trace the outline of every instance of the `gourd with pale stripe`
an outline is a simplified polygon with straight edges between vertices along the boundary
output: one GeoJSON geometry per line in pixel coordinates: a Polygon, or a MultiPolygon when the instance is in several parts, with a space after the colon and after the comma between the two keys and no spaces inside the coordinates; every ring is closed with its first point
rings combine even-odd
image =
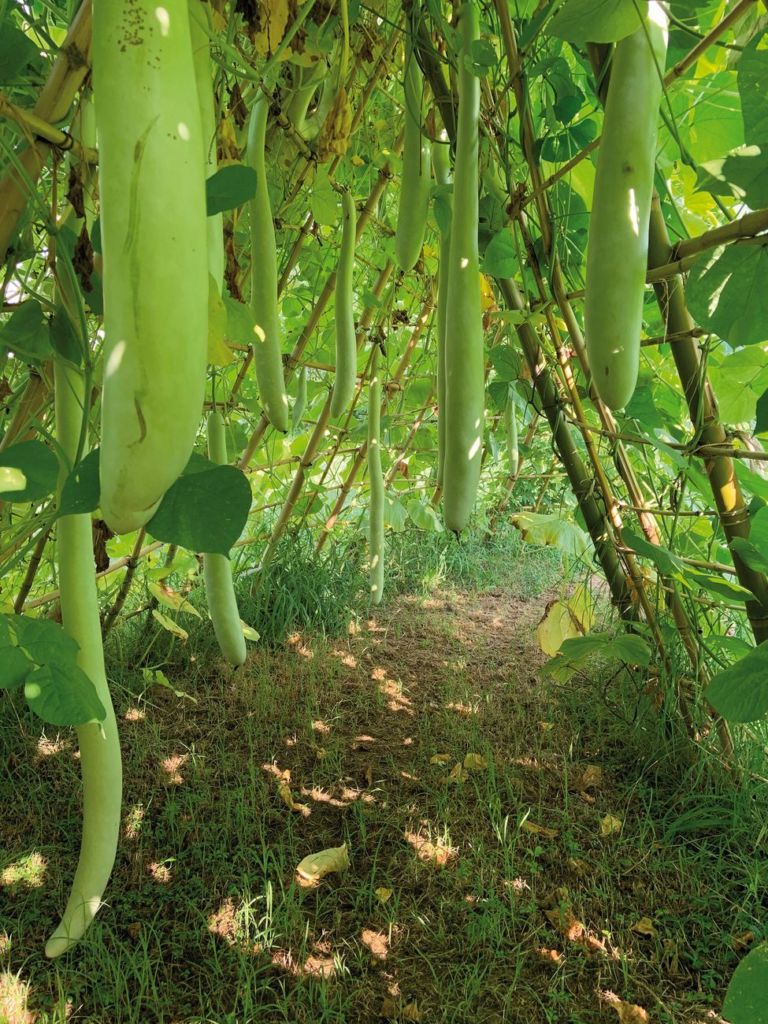
{"type": "Polygon", "coordinates": [[[378,349],[376,349],[371,362],[370,373],[368,415],[368,435],[367,458],[370,495],[369,500],[369,571],[371,600],[374,605],[380,604],[383,596],[384,580],[384,516],[385,494],[380,451],[380,425],[381,383],[378,368],[378,349]]]}
{"type": "Polygon", "coordinates": [[[401,184],[395,240],[396,263],[403,272],[412,269],[420,255],[426,228],[430,186],[430,145],[422,132],[422,107],[423,79],[409,40],[406,45],[406,58],[404,92],[405,117],[401,184]]]}
{"type": "Polygon", "coordinates": [[[356,230],[356,216],[354,200],[350,191],[346,189],[342,196],[342,237],[335,291],[335,319],[336,369],[330,409],[332,417],[340,416],[350,404],[356,386],[357,347],[353,311],[353,277],[356,230]]]}
{"type": "Polygon", "coordinates": [[[648,233],[654,174],[657,127],[667,42],[667,17],[660,3],[649,2],[646,23],[616,45],[612,61],[600,147],[598,153],[587,250],[585,306],[585,338],[592,379],[601,399],[612,409],[624,409],[634,393],[639,370],[643,303],[647,267],[648,233]]]}
{"type": "Polygon", "coordinates": [[[205,386],[208,286],[203,140],[197,98],[187,0],[167,0],[161,6],[148,0],[117,0],[93,4],[93,71],[99,151],[105,338],[103,372],[100,474],[102,516],[115,532],[127,533],[148,522],[168,487],[179,477],[189,459],[200,422],[205,386]]]}
{"type": "MultiPolygon", "coordinates": [[[[450,259],[450,228],[440,231],[440,240],[438,260],[438,293],[436,314],[437,324],[437,369],[438,427],[438,457],[437,486],[442,488],[444,479],[446,416],[445,355],[446,305],[448,290],[448,270],[450,259]]],[[[446,138],[446,144],[435,144],[432,149],[432,161],[435,179],[439,186],[447,186],[450,181],[450,166],[449,151],[446,138]]]]}

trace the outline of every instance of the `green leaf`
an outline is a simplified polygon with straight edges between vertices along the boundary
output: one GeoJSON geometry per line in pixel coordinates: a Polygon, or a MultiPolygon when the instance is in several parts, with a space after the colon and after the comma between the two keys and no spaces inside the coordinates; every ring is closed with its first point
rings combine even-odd
{"type": "Polygon", "coordinates": [[[385,493],[384,516],[384,521],[385,525],[390,527],[394,532],[402,532],[405,527],[408,514],[404,506],[395,496],[390,493],[385,493]]]}
{"type": "Polygon", "coordinates": [[[750,722],[760,720],[768,711],[768,640],[752,650],[738,661],[713,677],[706,691],[707,698],[713,708],[729,721],[738,722],[750,722]]]}
{"type": "Polygon", "coordinates": [[[757,400],[756,407],[756,418],[755,433],[759,434],[768,432],[768,389],[766,389],[757,400]]]}
{"type": "Polygon", "coordinates": [[[18,358],[26,362],[40,363],[50,356],[51,350],[48,322],[43,313],[41,304],[36,300],[29,300],[20,305],[0,328],[0,351],[11,352],[18,358]]]}
{"type": "Polygon", "coordinates": [[[498,57],[494,48],[490,41],[485,39],[478,39],[471,42],[470,53],[470,59],[473,73],[477,77],[482,77],[487,74],[489,70],[497,65],[498,61],[498,57]]]}
{"type": "Polygon", "coordinates": [[[441,234],[444,235],[450,231],[452,216],[452,206],[453,184],[434,186],[432,190],[434,216],[441,234]]]}
{"type": "Polygon", "coordinates": [[[737,85],[740,97],[745,139],[746,143],[760,145],[768,141],[768,106],[766,102],[766,83],[768,79],[768,51],[760,46],[764,39],[758,36],[744,48],[737,65],[737,85]]]}
{"type": "Polygon", "coordinates": [[[0,674],[0,688],[15,689],[22,686],[33,666],[28,656],[17,646],[17,639],[14,627],[14,621],[19,617],[13,616],[0,615],[0,663],[2,667],[0,674]]]}
{"type": "Polygon", "coordinates": [[[738,965],[729,983],[723,1008],[723,1015],[733,1024],[768,1024],[768,1000],[766,996],[768,989],[768,944],[763,944],[750,951],[738,965]]]}
{"type": "Polygon", "coordinates": [[[522,512],[512,516],[511,521],[521,533],[524,540],[530,543],[555,547],[569,555],[580,557],[592,550],[592,542],[588,534],[575,524],[553,514],[545,514],[530,512],[522,512]]]}
{"type": "Polygon", "coordinates": [[[586,636],[565,639],[560,647],[560,655],[575,665],[581,665],[595,654],[605,658],[620,660],[630,664],[640,665],[646,667],[650,664],[651,650],[646,641],[634,634],[621,634],[613,637],[608,633],[591,633],[586,636]]]}
{"type": "Polygon", "coordinates": [[[407,502],[407,510],[411,519],[419,529],[427,530],[433,532],[443,532],[443,526],[439,519],[433,507],[423,503],[415,497],[407,502]]]}
{"type": "Polygon", "coordinates": [[[177,544],[190,550],[199,552],[227,554],[241,533],[250,511],[251,491],[248,481],[242,471],[232,466],[217,465],[198,455],[193,455],[184,473],[167,491],[157,511],[147,525],[146,530],[154,539],[177,544]]]}
{"type": "Polygon", "coordinates": [[[0,68],[2,68],[2,80],[4,85],[12,82],[27,65],[40,62],[40,52],[38,47],[8,19],[0,25],[0,68]]]}
{"type": "Polygon", "coordinates": [[[518,259],[511,233],[506,228],[495,235],[487,245],[481,267],[482,272],[490,276],[499,277],[511,277],[518,271],[518,259]]]}
{"type": "Polygon", "coordinates": [[[225,294],[222,299],[227,315],[227,325],[225,335],[226,340],[230,343],[236,343],[249,345],[253,344],[255,336],[254,334],[255,318],[249,306],[225,294]]]}
{"type": "Polygon", "coordinates": [[[68,662],[75,663],[79,649],[77,642],[64,630],[63,626],[50,619],[35,619],[28,616],[20,615],[12,617],[12,627],[15,631],[17,642],[31,660],[38,665],[44,665],[50,662],[68,662]]]}
{"type": "Polygon", "coordinates": [[[713,259],[709,256],[701,257],[689,276],[686,291],[689,308],[695,320],[734,346],[755,344],[768,340],[768,248],[764,245],[728,245],[713,259]]]}
{"type": "Polygon", "coordinates": [[[317,173],[312,188],[310,203],[310,208],[313,216],[317,223],[324,226],[335,226],[340,227],[341,214],[340,209],[340,199],[330,183],[327,169],[321,168],[317,173]]]}
{"type": "Polygon", "coordinates": [[[499,381],[510,382],[518,379],[521,368],[521,354],[509,345],[498,345],[490,350],[489,357],[499,381]]]}
{"type": "Polygon", "coordinates": [[[635,31],[641,23],[635,0],[567,0],[562,7],[549,23],[548,30],[551,34],[573,43],[599,42],[608,43],[615,42],[635,31]]]}
{"type": "Polygon", "coordinates": [[[623,544],[637,553],[650,559],[662,574],[669,575],[682,571],[684,563],[668,549],[651,543],[644,538],[625,528],[620,531],[623,544]]]}
{"type": "Polygon", "coordinates": [[[733,195],[743,200],[753,209],[768,205],[768,153],[764,144],[739,147],[724,158],[703,164],[698,176],[697,187],[716,195],[733,195]]]}
{"type": "MultiPolygon", "coordinates": [[[[12,445],[0,452],[0,473],[3,468],[19,471],[23,475],[23,479],[15,473],[4,475],[11,485],[7,490],[0,490],[0,499],[15,502],[35,502],[55,492],[58,474],[58,461],[55,454],[41,441],[33,440],[12,445]]],[[[3,483],[3,476],[0,476],[0,487],[8,485],[3,483]]]]}
{"type": "Polygon", "coordinates": [[[99,450],[97,447],[87,454],[69,474],[63,485],[57,515],[81,514],[93,512],[98,506],[100,494],[99,471],[99,450]]]}
{"type": "Polygon", "coordinates": [[[221,212],[236,208],[255,196],[257,187],[257,176],[255,170],[242,164],[233,164],[222,167],[206,181],[206,199],[207,215],[212,216],[221,212]]]}
{"type": "Polygon", "coordinates": [[[733,424],[752,421],[755,417],[758,397],[768,386],[768,361],[760,346],[752,346],[740,349],[719,359],[713,358],[711,364],[711,379],[718,398],[719,413],[723,422],[733,424]]]}
{"type": "Polygon", "coordinates": [[[706,573],[686,565],[683,573],[675,574],[675,578],[688,587],[699,586],[717,597],[722,598],[730,602],[738,601],[745,602],[755,600],[755,596],[751,591],[734,581],[719,575],[706,573]]]}
{"type": "Polygon", "coordinates": [[[748,539],[736,538],[731,542],[731,547],[749,567],[759,572],[768,573],[768,507],[761,507],[750,519],[750,530],[748,539]]]}
{"type": "Polygon", "coordinates": [[[32,671],[28,677],[24,687],[25,698],[30,708],[47,723],[59,726],[72,726],[101,721],[106,717],[106,711],[91,680],[75,662],[63,661],[53,661],[32,671]]]}

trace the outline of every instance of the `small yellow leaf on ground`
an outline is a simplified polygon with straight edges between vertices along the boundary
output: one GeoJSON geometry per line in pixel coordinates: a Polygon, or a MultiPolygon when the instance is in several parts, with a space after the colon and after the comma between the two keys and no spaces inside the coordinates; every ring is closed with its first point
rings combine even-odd
{"type": "Polygon", "coordinates": [[[393,890],[385,887],[380,887],[375,890],[375,894],[380,901],[380,902],[385,903],[390,899],[393,893],[393,890]]]}
{"type": "Polygon", "coordinates": [[[615,1010],[618,1015],[619,1020],[619,1024],[649,1024],[650,1018],[646,1010],[636,1004],[631,1004],[622,1000],[613,992],[608,991],[601,994],[601,999],[615,1010]]]}
{"type": "Polygon", "coordinates": [[[637,934],[644,936],[651,937],[655,936],[657,932],[650,917],[644,916],[631,926],[631,930],[637,934]]]}
{"type": "Polygon", "coordinates": [[[435,765],[444,765],[450,762],[451,758],[450,754],[439,753],[432,756],[429,763],[435,765]]]}
{"type": "Polygon", "coordinates": [[[754,932],[748,930],[744,932],[731,936],[731,946],[736,952],[740,952],[746,949],[754,942],[756,937],[754,932]]]}
{"type": "Polygon", "coordinates": [[[554,730],[554,722],[540,721],[538,723],[539,730],[542,732],[548,732],[554,730]]]}
{"type": "Polygon", "coordinates": [[[488,765],[487,759],[481,755],[476,753],[469,753],[464,756],[463,766],[465,769],[472,770],[482,770],[487,769],[488,765]]]}
{"type": "Polygon", "coordinates": [[[600,820],[600,833],[601,837],[607,837],[621,832],[623,826],[621,820],[613,815],[607,814],[600,820]]]}
{"type": "Polygon", "coordinates": [[[408,1021],[418,1022],[422,1020],[421,1010],[420,1012],[417,1002],[413,1001],[405,1006],[402,1011],[402,1019],[408,1021]]]}
{"type": "Polygon", "coordinates": [[[567,860],[567,865],[569,869],[579,876],[582,877],[590,873],[590,868],[587,862],[580,858],[569,857],[567,860]]]}
{"type": "Polygon", "coordinates": [[[307,805],[297,802],[294,798],[289,785],[282,783],[278,788],[279,795],[285,804],[290,810],[301,814],[306,817],[311,813],[310,809],[307,805]]]}
{"type": "Polygon", "coordinates": [[[578,781],[578,789],[583,790],[587,790],[593,788],[599,788],[603,782],[603,774],[601,766],[591,764],[586,766],[581,776],[578,781]]]}
{"type": "Polygon", "coordinates": [[[442,839],[435,842],[430,841],[420,834],[407,832],[405,836],[406,841],[413,847],[419,860],[437,868],[443,868],[457,856],[457,849],[448,845],[442,839]]]}
{"type": "Polygon", "coordinates": [[[451,771],[446,781],[454,782],[457,783],[464,782],[467,777],[467,773],[460,762],[457,762],[451,771]]]}
{"type": "Polygon", "coordinates": [[[524,831],[547,838],[556,838],[559,834],[559,830],[546,827],[538,824],[530,819],[526,819],[522,823],[521,827],[524,831]]]}
{"type": "Polygon", "coordinates": [[[312,885],[318,884],[320,880],[330,873],[341,872],[349,867],[350,863],[346,843],[337,848],[329,848],[315,854],[309,855],[302,860],[296,869],[297,879],[301,883],[312,885]]]}

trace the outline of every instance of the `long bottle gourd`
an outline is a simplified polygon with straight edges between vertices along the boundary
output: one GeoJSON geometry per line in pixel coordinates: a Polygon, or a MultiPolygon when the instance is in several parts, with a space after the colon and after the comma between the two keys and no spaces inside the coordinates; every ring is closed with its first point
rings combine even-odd
{"type": "Polygon", "coordinates": [[[195,83],[187,0],[166,0],[161,6],[148,0],[96,0],[93,16],[93,70],[99,155],[105,332],[100,470],[102,516],[113,530],[124,534],[147,523],[169,486],[179,477],[189,459],[201,417],[206,371],[208,275],[206,253],[206,218],[202,135],[195,83]]]}
{"type": "Polygon", "coordinates": [[[422,105],[423,79],[409,39],[406,44],[404,95],[405,112],[402,173],[395,241],[396,263],[402,271],[412,270],[420,255],[426,228],[430,187],[430,145],[422,132],[422,105]]]}
{"type": "MultiPolygon", "coordinates": [[[[441,231],[438,259],[438,291],[436,315],[437,327],[437,388],[438,410],[438,459],[437,486],[442,488],[444,479],[446,421],[445,348],[446,316],[446,305],[448,290],[448,270],[450,259],[450,228],[441,231]]],[[[432,162],[436,182],[440,186],[447,186],[450,181],[450,162],[448,145],[439,144],[432,146],[432,162]]]]}
{"type": "MultiPolygon", "coordinates": [[[[203,558],[205,587],[209,611],[218,643],[222,653],[229,663],[236,667],[245,663],[247,652],[232,577],[231,563],[228,557],[219,553],[204,553],[203,558]]],[[[211,411],[207,421],[209,459],[223,465],[228,462],[224,419],[219,411],[211,411]]]]}
{"type": "Polygon", "coordinates": [[[445,452],[443,493],[445,525],[457,534],[465,528],[475,501],[480,477],[484,420],[484,355],[478,245],[478,144],[480,89],[479,79],[472,73],[471,50],[479,35],[479,16],[476,2],[462,4],[459,28],[461,38],[458,79],[459,95],[452,217],[447,278],[445,346],[445,452]]]}
{"type": "MultiPolygon", "coordinates": [[[[62,623],[65,630],[79,645],[78,664],[91,680],[106,711],[102,724],[90,723],[77,727],[83,790],[83,825],[80,853],[69,898],[60,922],[46,944],[45,953],[50,958],[56,958],[71,948],[84,934],[103,902],[103,895],[114,864],[120,825],[122,786],[121,756],[115,715],[106,678],[96,586],[90,514],[81,513],[60,517],[57,522],[57,550],[62,623]]],[[[60,448],[60,488],[68,475],[77,454],[85,405],[84,379],[80,373],[57,357],[54,362],[56,435],[60,448]]]]}
{"type": "Polygon", "coordinates": [[[369,485],[369,526],[368,530],[369,550],[369,573],[371,601],[375,605],[380,604],[383,596],[384,582],[384,515],[385,495],[380,446],[380,427],[381,383],[378,367],[378,351],[376,348],[371,362],[369,392],[367,461],[369,485]]]}
{"type": "Polygon", "coordinates": [[[353,311],[353,278],[356,232],[356,214],[354,200],[350,191],[346,189],[342,195],[342,236],[335,291],[335,327],[336,369],[330,407],[331,417],[338,417],[347,409],[353,396],[356,383],[357,347],[353,311]]]}
{"type": "Polygon", "coordinates": [[[257,192],[250,204],[251,256],[251,310],[255,319],[253,353],[260,400],[267,419],[278,430],[285,433],[289,427],[288,401],[285,388],[282,358],[282,335],[278,305],[277,256],[273,221],[267,185],[265,158],[265,144],[269,102],[261,90],[255,99],[250,116],[246,156],[247,162],[257,173],[257,192]]]}
{"type": "MultiPolygon", "coordinates": [[[[233,583],[230,559],[219,553],[203,553],[203,574],[207,603],[215,634],[223,655],[235,668],[245,662],[247,652],[233,583]]],[[[209,39],[205,29],[209,16],[209,6],[202,0],[188,0],[198,98],[205,151],[206,177],[210,177],[217,170],[216,133],[216,121],[209,39]]],[[[225,263],[221,214],[208,218],[208,257],[209,283],[220,297],[225,263]]],[[[224,422],[219,411],[212,411],[207,418],[208,451],[210,459],[220,464],[228,463],[224,422]]]]}
{"type": "Polygon", "coordinates": [[[600,398],[613,410],[624,408],[633,396],[639,370],[643,301],[647,267],[648,231],[653,185],[658,115],[667,42],[667,18],[660,3],[649,2],[647,22],[616,45],[613,56],[600,146],[598,155],[588,239],[585,304],[585,338],[592,379],[600,398]]]}
{"type": "Polygon", "coordinates": [[[510,477],[517,477],[520,462],[518,432],[517,411],[511,388],[509,388],[504,413],[504,422],[507,445],[510,477]]]}

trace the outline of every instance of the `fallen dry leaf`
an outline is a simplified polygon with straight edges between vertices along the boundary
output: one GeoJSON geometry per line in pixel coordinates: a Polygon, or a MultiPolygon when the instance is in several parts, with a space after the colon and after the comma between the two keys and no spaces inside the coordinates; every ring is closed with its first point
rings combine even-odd
{"type": "Polygon", "coordinates": [[[465,781],[467,777],[467,773],[461,763],[457,761],[446,780],[448,782],[460,783],[465,781]]]}
{"type": "Polygon", "coordinates": [[[607,814],[600,820],[600,833],[601,837],[607,837],[621,832],[623,826],[621,820],[613,815],[607,814]]]}
{"type": "Polygon", "coordinates": [[[438,753],[431,757],[429,763],[433,765],[444,765],[449,763],[451,759],[451,754],[438,753]]]}
{"type": "Polygon", "coordinates": [[[375,890],[375,894],[381,903],[386,903],[390,899],[393,893],[393,890],[388,888],[380,887],[375,890]]]}
{"type": "Polygon", "coordinates": [[[285,805],[292,811],[299,813],[306,817],[310,815],[311,811],[308,805],[297,802],[294,798],[289,785],[283,783],[278,786],[278,792],[285,805]]]}
{"type": "Polygon", "coordinates": [[[565,938],[570,941],[577,942],[582,941],[586,933],[586,929],[583,923],[577,919],[569,905],[562,905],[553,909],[545,910],[546,917],[557,931],[565,938]]]}
{"type": "Polygon", "coordinates": [[[546,827],[538,824],[530,819],[526,819],[522,823],[521,827],[524,831],[547,838],[556,838],[559,834],[559,830],[546,827]]]}
{"type": "Polygon", "coordinates": [[[590,873],[590,868],[586,861],[580,858],[569,857],[567,860],[567,865],[569,869],[579,876],[582,877],[590,873]]]}
{"type": "Polygon", "coordinates": [[[297,881],[305,886],[316,886],[324,876],[334,872],[340,872],[349,867],[350,863],[346,843],[337,848],[329,848],[314,854],[309,855],[302,860],[296,869],[297,881]]]}
{"type": "Polygon", "coordinates": [[[613,1008],[618,1013],[619,1024],[649,1024],[650,1020],[649,1016],[646,1010],[636,1004],[631,1004],[621,1000],[614,992],[606,991],[601,994],[602,1001],[613,1008]]]}
{"type": "Polygon", "coordinates": [[[632,931],[642,936],[651,937],[655,936],[657,932],[650,917],[644,916],[631,926],[632,931]]]}
{"type": "Polygon", "coordinates": [[[740,952],[746,949],[754,942],[756,937],[754,933],[750,930],[731,936],[731,946],[736,952],[740,952]]]}
{"type": "Polygon", "coordinates": [[[554,730],[554,723],[546,721],[539,721],[538,724],[539,730],[542,732],[548,732],[554,730]]]}
{"type": "Polygon", "coordinates": [[[559,964],[564,960],[563,954],[559,951],[555,949],[543,947],[539,947],[535,949],[535,954],[542,960],[552,963],[559,964]]]}
{"type": "Polygon", "coordinates": [[[577,788],[583,791],[595,788],[599,788],[603,782],[603,773],[601,767],[596,765],[591,764],[586,766],[577,783],[577,788]]]}
{"type": "Polygon", "coordinates": [[[464,758],[463,767],[468,770],[483,770],[487,769],[488,765],[487,759],[481,755],[476,753],[467,753],[464,758]]]}
{"type": "Polygon", "coordinates": [[[405,838],[414,849],[419,859],[423,862],[438,868],[443,868],[457,856],[457,850],[441,841],[434,843],[416,833],[406,833],[405,838]]]}

